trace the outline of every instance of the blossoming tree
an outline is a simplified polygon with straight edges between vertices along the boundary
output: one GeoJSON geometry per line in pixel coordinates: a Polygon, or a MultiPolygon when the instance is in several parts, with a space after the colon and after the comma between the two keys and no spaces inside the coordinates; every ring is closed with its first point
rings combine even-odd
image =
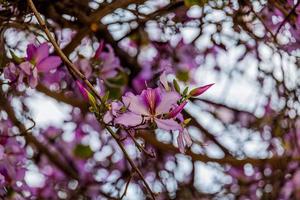
{"type": "MultiPolygon", "coordinates": [[[[248,1],[232,0],[224,1],[202,0],[125,0],[103,1],[98,0],[82,1],[2,0],[0,4],[0,168],[0,197],[4,199],[204,199],[300,199],[299,165],[300,149],[299,52],[300,1],[248,1]],[[40,125],[31,109],[42,105],[29,106],[28,102],[34,102],[37,94],[70,108],[63,111],[67,117],[58,124],[40,125]]],[[[44,119],[52,113],[42,113],[44,119]]]]}

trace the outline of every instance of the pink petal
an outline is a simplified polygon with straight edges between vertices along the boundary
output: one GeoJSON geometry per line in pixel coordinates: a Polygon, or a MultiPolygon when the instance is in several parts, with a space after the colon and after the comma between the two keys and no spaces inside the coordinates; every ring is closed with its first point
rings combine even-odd
{"type": "Polygon", "coordinates": [[[178,147],[180,152],[183,153],[185,153],[185,148],[183,138],[183,133],[181,132],[179,132],[179,134],[177,138],[178,147]]]}
{"type": "Polygon", "coordinates": [[[122,114],[118,117],[115,119],[115,123],[118,124],[120,124],[126,126],[136,126],[141,124],[143,120],[142,116],[140,115],[138,115],[132,112],[127,112],[123,114],[122,114]]]}
{"type": "Polygon", "coordinates": [[[33,67],[33,66],[30,62],[26,61],[27,62],[22,62],[19,66],[22,70],[23,71],[28,75],[31,75],[31,70],[33,67]]]}
{"type": "Polygon", "coordinates": [[[169,131],[174,130],[181,130],[182,128],[175,120],[171,119],[159,119],[155,118],[155,121],[158,127],[158,128],[169,131]]]}
{"type": "Polygon", "coordinates": [[[125,107],[128,107],[132,98],[132,97],[136,96],[131,92],[126,92],[124,96],[122,98],[122,102],[124,103],[125,107]]]}
{"type": "Polygon", "coordinates": [[[39,72],[47,72],[58,67],[61,63],[61,61],[60,57],[56,56],[50,56],[40,62],[36,67],[37,68],[39,72]]]}
{"type": "Polygon", "coordinates": [[[117,114],[117,113],[122,107],[123,106],[122,103],[118,102],[112,102],[111,105],[111,112],[115,117],[117,114]]]}
{"type": "Polygon", "coordinates": [[[38,47],[37,47],[34,57],[36,63],[37,63],[41,62],[44,58],[48,57],[49,53],[49,46],[46,42],[42,44],[38,47]]]}
{"type": "Polygon", "coordinates": [[[157,104],[158,106],[161,101],[161,92],[160,88],[152,89],[153,88],[148,88],[145,90],[143,90],[140,96],[140,99],[144,104],[147,108],[151,114],[155,114],[156,112],[156,110],[157,104]]]}
{"type": "Polygon", "coordinates": [[[27,53],[27,60],[29,61],[33,59],[34,59],[34,55],[35,55],[37,49],[34,44],[29,44],[27,47],[26,51],[27,53]]]}
{"type": "Polygon", "coordinates": [[[38,82],[38,77],[37,70],[35,67],[32,72],[32,74],[29,79],[29,85],[31,88],[35,88],[37,86],[38,82]]]}
{"type": "Polygon", "coordinates": [[[113,116],[111,112],[109,111],[107,112],[106,112],[103,118],[103,120],[106,124],[110,123],[113,119],[113,116]]]}
{"type": "Polygon", "coordinates": [[[0,186],[3,187],[5,183],[5,178],[0,172],[0,186]]]}
{"type": "Polygon", "coordinates": [[[184,140],[186,144],[186,146],[190,147],[192,145],[192,141],[190,136],[187,130],[188,129],[184,129],[183,134],[184,140]]]}
{"type": "Polygon", "coordinates": [[[187,103],[187,101],[184,101],[184,102],[177,106],[173,109],[172,110],[168,115],[169,118],[172,118],[177,117],[177,116],[184,108],[187,103]]]}
{"type": "Polygon", "coordinates": [[[94,59],[95,58],[99,58],[101,53],[102,53],[104,46],[104,42],[102,39],[99,44],[99,46],[95,53],[94,59]]]}
{"type": "Polygon", "coordinates": [[[128,106],[128,108],[130,111],[140,115],[149,115],[149,113],[148,109],[140,97],[141,96],[136,96],[132,94],[129,93],[124,96],[126,97],[123,97],[123,101],[126,106],[128,106]]]}
{"type": "Polygon", "coordinates": [[[118,73],[117,71],[112,68],[110,69],[108,69],[104,71],[101,71],[102,75],[102,77],[100,78],[106,79],[107,78],[111,78],[115,77],[118,73]]]}
{"type": "Polygon", "coordinates": [[[180,95],[178,93],[174,92],[167,92],[162,94],[161,102],[159,104],[156,108],[156,113],[157,115],[161,114],[168,113],[174,104],[176,104],[179,99],[180,99],[180,95]]]}

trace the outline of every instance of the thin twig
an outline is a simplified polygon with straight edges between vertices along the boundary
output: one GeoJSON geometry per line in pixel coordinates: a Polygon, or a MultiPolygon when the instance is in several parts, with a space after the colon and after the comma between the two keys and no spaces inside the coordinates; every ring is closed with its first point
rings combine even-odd
{"type": "Polygon", "coordinates": [[[127,181],[126,186],[125,184],[125,189],[123,193],[120,198],[122,200],[126,194],[130,183],[131,179],[133,175],[131,175],[127,181]]]}
{"type": "Polygon", "coordinates": [[[283,26],[289,19],[293,13],[294,13],[296,9],[299,5],[300,4],[300,0],[298,0],[298,2],[294,5],[292,9],[285,18],[284,20],[280,25],[277,30],[275,34],[275,36],[276,38],[279,32],[283,26]]]}
{"type": "Polygon", "coordinates": [[[136,139],[130,132],[130,130],[126,130],[126,131],[135,144],[136,146],[139,150],[139,151],[143,152],[148,156],[152,158],[155,158],[156,157],[154,152],[148,152],[136,139]]]}

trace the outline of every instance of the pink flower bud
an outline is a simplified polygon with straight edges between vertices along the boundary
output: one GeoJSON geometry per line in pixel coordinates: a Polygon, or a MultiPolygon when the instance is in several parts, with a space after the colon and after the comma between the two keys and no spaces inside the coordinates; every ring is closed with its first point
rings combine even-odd
{"type": "Polygon", "coordinates": [[[191,91],[190,90],[190,95],[194,97],[197,96],[201,95],[203,93],[207,90],[213,85],[215,84],[213,83],[211,84],[210,84],[200,87],[196,88],[191,91]]]}
{"type": "Polygon", "coordinates": [[[179,105],[169,112],[168,116],[169,118],[173,118],[177,116],[183,109],[184,107],[187,103],[187,101],[182,102],[180,105],[179,105]]]}
{"type": "Polygon", "coordinates": [[[104,42],[102,39],[99,44],[99,46],[95,53],[94,59],[95,58],[99,58],[101,53],[102,53],[104,46],[104,42]]]}
{"type": "Polygon", "coordinates": [[[78,85],[79,90],[82,95],[84,99],[88,101],[88,92],[84,86],[78,81],[76,81],[77,87],[78,85]]]}
{"type": "Polygon", "coordinates": [[[87,102],[88,100],[90,104],[95,107],[96,105],[96,100],[92,94],[78,81],[76,81],[77,87],[78,85],[79,90],[83,97],[87,102]]]}

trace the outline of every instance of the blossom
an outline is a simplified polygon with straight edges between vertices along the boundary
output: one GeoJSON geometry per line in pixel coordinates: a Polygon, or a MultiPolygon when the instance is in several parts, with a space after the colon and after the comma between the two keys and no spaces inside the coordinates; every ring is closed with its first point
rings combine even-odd
{"type": "Polygon", "coordinates": [[[28,85],[32,88],[36,87],[38,83],[38,73],[41,72],[48,72],[53,69],[57,68],[61,63],[61,59],[57,56],[49,56],[49,47],[47,43],[44,43],[39,46],[38,47],[32,44],[29,44],[26,51],[27,51],[27,57],[18,65],[17,65],[12,62],[9,63],[4,70],[4,76],[5,78],[11,80],[9,81],[15,82],[15,81],[19,84],[23,82],[25,77],[27,77],[27,81],[28,85]]]}
{"type": "Polygon", "coordinates": [[[101,62],[100,66],[101,66],[100,72],[101,76],[102,79],[106,79],[115,77],[118,73],[118,69],[121,69],[120,62],[118,58],[116,57],[112,48],[110,45],[106,45],[106,47],[108,51],[103,51],[103,43],[100,43],[100,45],[96,52],[94,59],[99,59],[101,62]]]}
{"type": "Polygon", "coordinates": [[[123,102],[128,109],[128,112],[125,112],[115,119],[115,122],[127,126],[136,126],[141,124],[145,120],[149,122],[155,122],[158,128],[169,131],[172,130],[181,130],[182,128],[180,124],[173,119],[170,118],[168,119],[163,116],[169,112],[174,104],[175,106],[180,98],[180,95],[177,93],[172,91],[168,92],[164,91],[159,88],[151,89],[153,88],[148,88],[144,90],[140,95],[135,95],[131,93],[127,93],[123,98],[123,102]]]}
{"type": "Polygon", "coordinates": [[[87,102],[88,100],[90,104],[94,107],[96,107],[96,100],[94,96],[78,81],[76,81],[77,87],[78,85],[79,90],[83,97],[87,102]]]}
{"type": "Polygon", "coordinates": [[[61,63],[61,59],[57,56],[49,56],[49,47],[47,43],[44,43],[39,46],[35,46],[34,44],[29,44],[27,47],[27,54],[26,61],[32,64],[32,68],[36,68],[38,72],[48,72],[53,69],[57,68],[61,63]]]}

